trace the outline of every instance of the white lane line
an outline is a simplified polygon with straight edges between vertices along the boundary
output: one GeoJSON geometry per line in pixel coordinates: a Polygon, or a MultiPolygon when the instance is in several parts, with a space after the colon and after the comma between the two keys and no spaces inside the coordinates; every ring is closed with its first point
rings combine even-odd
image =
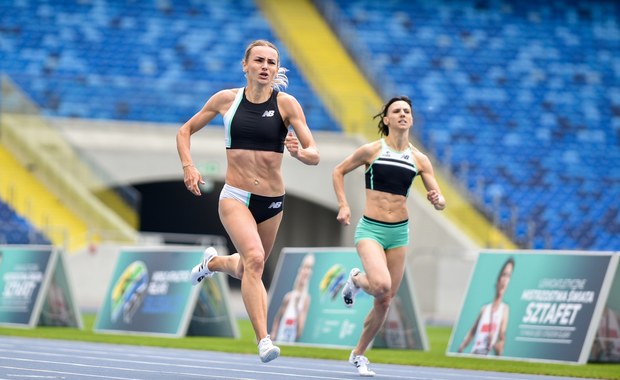
{"type": "MultiPolygon", "coordinates": [[[[149,361],[139,360],[115,359],[116,358],[83,355],[85,352],[110,356],[110,351],[71,349],[65,348],[54,350],[67,352],[67,354],[41,352],[35,353],[44,356],[75,358],[75,354],[79,354],[81,359],[113,362],[118,363],[130,363],[160,366],[162,365],[189,369],[232,371],[248,374],[262,374],[285,375],[291,378],[298,377],[330,380],[331,379],[342,379],[319,375],[319,373],[327,372],[331,375],[346,375],[355,374],[355,368],[346,371],[336,370],[333,365],[323,369],[318,369],[319,365],[312,363],[312,367],[308,367],[309,362],[301,360],[297,360],[287,365],[276,365],[270,362],[269,367],[273,372],[241,369],[237,367],[255,367],[262,364],[230,360],[213,360],[201,358],[192,358],[137,354],[133,352],[116,353],[121,356],[137,358],[148,357],[149,361]],[[291,370],[298,370],[304,367],[305,374],[301,375],[290,373],[291,370]],[[178,364],[178,362],[196,362],[197,359],[201,365],[178,364]],[[219,366],[211,366],[206,364],[215,364],[219,366]],[[296,362],[304,366],[295,365],[296,362]],[[309,372],[315,372],[311,376],[309,372]],[[286,372],[275,372],[277,370],[286,372]],[[173,361],[171,364],[166,361],[173,361]]],[[[429,380],[437,379],[437,376],[442,376],[441,379],[451,378],[458,379],[471,379],[472,372],[456,372],[427,369],[423,367],[403,368],[396,368],[391,365],[379,363],[371,367],[382,374],[387,375],[394,379],[429,380]]],[[[475,379],[500,380],[531,380],[533,377],[516,377],[517,374],[508,373],[504,374],[496,373],[487,373],[481,371],[475,374],[475,379]]],[[[0,348],[0,352],[6,351],[31,355],[35,352],[21,350],[4,350],[0,348]]],[[[338,367],[344,367],[341,362],[334,361],[338,367]]],[[[224,357],[231,357],[225,353],[216,353],[224,357]]],[[[161,352],[160,349],[155,348],[150,352],[161,352]]],[[[240,357],[240,354],[231,354],[240,357]]],[[[202,351],[196,351],[198,355],[202,351]]]]}
{"type": "Polygon", "coordinates": [[[106,375],[107,376],[96,375],[81,373],[61,371],[47,370],[40,369],[24,368],[8,366],[0,366],[0,368],[10,369],[17,371],[28,371],[44,373],[55,373],[59,374],[86,377],[103,378],[107,379],[126,380],[145,380],[143,379],[134,378],[118,377],[114,377],[106,375]]]}
{"type": "MultiPolygon", "coordinates": [[[[75,356],[89,358],[83,354],[102,355],[109,360],[121,360],[114,357],[118,356],[125,360],[129,358],[146,358],[150,360],[156,360],[158,365],[168,361],[175,364],[181,362],[223,365],[232,365],[238,367],[247,367],[254,368],[262,365],[255,356],[248,354],[218,352],[181,349],[171,349],[163,355],[164,350],[156,347],[141,347],[137,354],[135,347],[117,352],[113,350],[89,350],[77,348],[67,348],[49,347],[50,352],[36,352],[42,355],[51,355],[58,356],[60,352],[65,352],[70,358],[75,356]],[[249,356],[252,360],[246,360],[249,356]]],[[[303,368],[308,371],[334,373],[334,367],[349,368],[350,364],[346,361],[288,357],[283,356],[275,362],[268,364],[271,369],[298,369],[303,368]],[[304,368],[311,364],[312,368],[304,368]]],[[[20,352],[34,355],[33,347],[28,347],[28,350],[4,350],[0,348],[0,352],[20,352]]]]}
{"type": "Polygon", "coordinates": [[[256,380],[252,378],[231,377],[220,375],[210,375],[191,373],[174,372],[139,369],[133,369],[118,367],[85,365],[74,363],[60,362],[17,359],[18,360],[29,362],[50,364],[68,366],[75,366],[96,369],[104,369],[118,371],[141,372],[149,375],[144,378],[131,378],[106,375],[96,375],[79,372],[69,372],[57,370],[49,370],[35,369],[28,367],[20,367],[0,366],[0,368],[4,368],[16,370],[63,374],[79,376],[80,378],[85,377],[90,377],[121,380],[147,380],[153,378],[153,374],[166,374],[178,376],[191,376],[209,378],[231,380],[256,380]]]}
{"type": "MultiPolygon", "coordinates": [[[[249,354],[219,352],[177,348],[165,348],[140,346],[140,354],[136,354],[136,346],[108,343],[76,342],[59,341],[66,344],[85,346],[91,349],[61,348],[42,340],[34,340],[36,344],[28,344],[28,354],[34,354],[33,348],[49,349],[55,352],[66,352],[81,355],[85,353],[100,354],[108,358],[111,354],[137,358],[147,357],[152,360],[159,360],[155,364],[164,365],[165,361],[173,360],[176,364],[168,364],[176,367],[178,362],[198,362],[202,364],[218,364],[219,366],[250,367],[254,368],[263,364],[250,362],[243,357],[249,354]],[[106,344],[106,350],[94,348],[106,344]],[[163,352],[167,352],[166,356],[158,355],[163,352]],[[212,359],[205,359],[206,355],[212,359]]],[[[469,370],[455,370],[396,364],[373,363],[371,367],[382,375],[392,378],[413,379],[437,379],[437,375],[444,379],[448,378],[459,379],[470,379],[473,375],[476,379],[499,380],[524,380],[552,378],[565,379],[574,379],[569,377],[554,377],[508,373],[504,373],[469,370]]],[[[347,375],[355,374],[355,369],[351,367],[351,371],[340,371],[335,368],[344,369],[348,364],[335,360],[312,359],[289,357],[283,356],[278,363],[285,361],[286,365],[269,364],[269,369],[278,370],[303,369],[306,373],[305,377],[309,377],[307,372],[327,372],[336,376],[340,374],[347,375]]],[[[21,348],[26,345],[20,339],[11,342],[21,348]]],[[[12,350],[3,350],[1,346],[9,346],[5,344],[0,344],[0,351],[16,352],[12,350]]],[[[197,368],[206,369],[211,367],[202,365],[197,368]]],[[[54,355],[56,354],[41,353],[41,355],[54,355]]],[[[105,358],[95,357],[97,361],[105,358]]],[[[184,366],[193,369],[196,366],[184,366]]],[[[276,372],[257,372],[261,373],[278,373],[276,372]]],[[[319,378],[330,379],[329,377],[315,377],[319,378]]],[[[2,341],[11,340],[5,337],[2,341]]],[[[226,367],[227,371],[232,368],[226,367]]],[[[131,363],[135,361],[125,361],[131,363]]]]}
{"type": "MultiPolygon", "coordinates": [[[[320,370],[309,368],[303,368],[304,373],[300,375],[296,375],[291,371],[299,371],[300,366],[289,366],[275,365],[270,363],[268,369],[274,371],[270,372],[244,369],[239,367],[250,367],[255,368],[261,365],[260,363],[243,363],[239,361],[226,361],[200,360],[200,364],[180,364],[177,362],[182,361],[197,362],[195,360],[176,358],[170,363],[170,357],[160,356],[148,356],[148,360],[131,360],[124,358],[115,358],[96,356],[79,355],[77,358],[74,354],[53,353],[49,352],[44,353],[36,352],[34,354],[42,356],[58,358],[66,358],[72,361],[65,363],[73,364],[74,359],[87,360],[92,360],[100,362],[107,361],[105,362],[128,364],[139,364],[153,366],[162,366],[191,369],[208,370],[234,371],[242,373],[255,374],[255,373],[266,374],[278,374],[293,377],[324,379],[341,379],[320,375],[321,372],[328,372],[329,375],[344,374],[349,374],[353,372],[349,371],[337,371],[332,368],[328,370],[320,370]],[[314,375],[309,374],[314,371],[314,375]],[[208,362],[209,366],[205,365],[208,362]],[[275,372],[278,370],[282,372],[275,372]]],[[[0,352],[7,351],[12,355],[19,354],[32,356],[33,351],[17,350],[6,350],[0,349],[0,352]]],[[[128,354],[123,356],[130,356],[135,358],[145,356],[138,354],[128,354]]],[[[76,350],[76,352],[84,353],[84,351],[76,350]]],[[[23,359],[35,361],[37,359],[23,359]]]]}
{"type": "MultiPolygon", "coordinates": [[[[73,366],[96,369],[105,369],[132,372],[150,373],[193,376],[199,377],[225,379],[244,380],[251,380],[251,378],[225,377],[221,375],[206,375],[204,371],[212,370],[230,372],[240,372],[246,375],[253,375],[257,374],[266,375],[278,375],[290,378],[296,377],[301,378],[307,378],[331,380],[340,380],[341,377],[312,376],[307,374],[292,374],[287,372],[259,371],[245,370],[228,367],[211,367],[184,365],[178,365],[154,362],[138,361],[133,361],[117,359],[110,359],[98,357],[87,357],[90,359],[101,361],[109,361],[121,363],[125,363],[144,364],[154,366],[159,365],[163,365],[167,367],[171,367],[190,369],[200,369],[201,373],[188,373],[157,370],[152,370],[132,368],[85,364],[69,362],[19,358],[11,357],[4,357],[0,356],[0,359],[10,359],[14,361],[19,361],[33,363],[73,366]]],[[[60,354],[56,355],[52,354],[46,354],[49,356],[67,356],[60,354]]]]}

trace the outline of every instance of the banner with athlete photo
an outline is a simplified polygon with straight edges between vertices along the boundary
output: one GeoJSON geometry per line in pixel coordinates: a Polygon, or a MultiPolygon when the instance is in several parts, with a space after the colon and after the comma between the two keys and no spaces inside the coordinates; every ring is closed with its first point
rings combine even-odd
{"type": "MultiPolygon", "coordinates": [[[[364,320],[373,304],[373,297],[361,291],[357,294],[353,308],[347,308],[342,299],[341,292],[351,269],[355,267],[363,268],[355,248],[284,248],[281,252],[269,292],[268,327],[273,341],[282,344],[296,344],[329,347],[354,347],[361,334],[364,320]]],[[[420,349],[429,349],[424,328],[415,305],[411,281],[405,276],[386,323],[375,341],[376,346],[395,348],[420,349]]]]}
{"type": "Polygon", "coordinates": [[[609,293],[618,262],[618,256],[610,252],[538,251],[498,251],[482,251],[477,260],[457,323],[453,329],[447,351],[448,355],[469,355],[479,357],[517,359],[536,361],[585,363],[588,358],[599,320],[609,293]]]}
{"type": "Polygon", "coordinates": [[[590,362],[614,363],[620,363],[620,259],[617,267],[613,282],[604,308],[598,323],[589,359],[590,362]]]}
{"type": "Polygon", "coordinates": [[[51,246],[19,245],[2,245],[0,249],[0,325],[12,325],[29,327],[33,328],[38,325],[47,326],[82,327],[80,314],[73,300],[72,294],[65,270],[62,253],[51,246]]]}
{"type": "Polygon", "coordinates": [[[82,319],[77,304],[73,295],[72,286],[67,272],[63,253],[59,251],[51,261],[56,263],[52,267],[54,268],[50,275],[50,279],[44,291],[44,301],[41,310],[38,326],[76,327],[82,330],[83,326],[82,319]]]}
{"type": "Polygon", "coordinates": [[[421,314],[415,301],[413,282],[407,269],[400,287],[391,304],[385,321],[374,340],[373,347],[378,348],[426,350],[430,349],[423,321],[420,320],[421,314]]]}
{"type": "Polygon", "coordinates": [[[98,332],[126,332],[141,334],[182,337],[188,334],[239,337],[236,323],[232,317],[228,303],[229,291],[227,284],[219,275],[203,280],[200,286],[193,286],[190,281],[190,269],[202,260],[204,247],[163,247],[153,247],[125,248],[120,251],[118,258],[103,305],[98,314],[94,330],[98,332]]]}

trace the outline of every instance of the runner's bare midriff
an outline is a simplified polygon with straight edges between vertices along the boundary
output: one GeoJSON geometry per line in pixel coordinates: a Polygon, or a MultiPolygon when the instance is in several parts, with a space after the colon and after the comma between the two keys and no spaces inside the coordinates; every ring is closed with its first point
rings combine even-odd
{"type": "Polygon", "coordinates": [[[266,151],[259,151],[239,149],[227,149],[227,158],[228,166],[226,178],[226,183],[230,185],[250,192],[254,194],[266,196],[279,196],[285,193],[284,183],[281,173],[281,165],[283,157],[282,153],[266,151]]]}
{"type": "Polygon", "coordinates": [[[406,196],[392,194],[385,192],[366,189],[366,206],[364,211],[364,215],[370,218],[381,221],[391,223],[399,222],[408,219],[408,214],[406,206],[406,196]]]}

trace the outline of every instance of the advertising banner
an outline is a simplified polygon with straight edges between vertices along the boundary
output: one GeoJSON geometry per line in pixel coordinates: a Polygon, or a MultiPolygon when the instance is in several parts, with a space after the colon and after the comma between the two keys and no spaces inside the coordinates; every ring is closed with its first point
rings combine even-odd
{"type": "Polygon", "coordinates": [[[415,300],[413,282],[407,269],[398,292],[393,299],[385,321],[374,341],[373,346],[377,348],[404,349],[426,350],[430,349],[423,321],[415,300]]]}
{"type": "Polygon", "coordinates": [[[0,304],[0,324],[11,325],[19,325],[27,327],[33,327],[37,325],[44,297],[46,285],[52,271],[56,252],[51,246],[15,246],[0,246],[0,287],[1,291],[0,304]]]}
{"type": "Polygon", "coordinates": [[[193,336],[207,336],[230,337],[239,338],[238,326],[232,314],[231,308],[229,304],[229,289],[226,275],[221,273],[216,273],[213,277],[202,279],[195,306],[186,335],[193,336]]]}
{"type": "Polygon", "coordinates": [[[51,246],[19,245],[2,245],[0,249],[0,325],[20,326],[33,328],[39,325],[45,326],[82,327],[81,317],[72,296],[71,287],[66,274],[62,253],[51,246]]]}
{"type": "MultiPolygon", "coordinates": [[[[363,268],[355,248],[286,248],[281,251],[269,294],[268,323],[272,339],[277,343],[310,345],[330,347],[354,347],[361,334],[364,320],[373,304],[373,297],[361,291],[357,294],[353,308],[346,308],[340,294],[352,267],[363,268]]],[[[392,310],[375,343],[383,347],[422,349],[427,349],[427,339],[415,306],[410,279],[405,276],[392,310]]]]}
{"type": "Polygon", "coordinates": [[[149,248],[143,247],[121,249],[103,305],[98,314],[95,324],[95,332],[127,332],[141,334],[182,337],[188,333],[190,324],[194,333],[212,333],[218,336],[238,336],[236,324],[232,318],[228,305],[228,288],[225,281],[216,276],[202,282],[200,286],[193,286],[190,281],[190,269],[202,260],[204,247],[158,247],[149,248]],[[197,318],[192,320],[199,297],[201,300],[197,318]]]}
{"type": "Polygon", "coordinates": [[[538,361],[585,363],[589,355],[596,327],[606,301],[618,261],[618,256],[608,252],[534,251],[482,251],[477,260],[457,323],[454,328],[447,351],[447,355],[472,355],[493,358],[505,358],[538,361]]]}
{"type": "Polygon", "coordinates": [[[55,326],[84,328],[80,312],[73,296],[72,287],[65,269],[64,254],[59,253],[56,257],[53,271],[50,280],[44,293],[45,295],[38,324],[40,326],[55,326]]]}
{"type": "Polygon", "coordinates": [[[589,361],[594,362],[620,363],[620,264],[618,264],[610,291],[604,308],[598,323],[590,356],[589,361]]]}

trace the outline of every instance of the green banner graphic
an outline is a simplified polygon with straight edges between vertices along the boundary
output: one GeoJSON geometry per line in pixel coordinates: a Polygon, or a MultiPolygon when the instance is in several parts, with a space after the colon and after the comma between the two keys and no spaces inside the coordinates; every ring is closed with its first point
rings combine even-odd
{"type": "Polygon", "coordinates": [[[25,326],[33,328],[39,325],[47,326],[82,327],[81,317],[72,296],[71,288],[66,274],[62,253],[51,246],[19,245],[0,245],[0,324],[25,326]]]}
{"type": "MultiPolygon", "coordinates": [[[[373,298],[362,291],[357,295],[354,306],[350,308],[345,307],[341,295],[341,291],[353,267],[363,268],[355,248],[284,248],[281,253],[269,293],[268,324],[272,338],[276,342],[286,344],[301,344],[331,347],[354,347],[361,334],[364,320],[373,303],[373,298]]],[[[414,302],[411,283],[406,275],[386,322],[375,342],[380,347],[420,349],[427,349],[428,345],[414,302]]]]}
{"type": "Polygon", "coordinates": [[[576,362],[583,363],[587,360],[597,322],[605,303],[617,264],[618,257],[608,252],[510,251],[490,251],[480,253],[474,269],[458,321],[453,330],[447,353],[449,355],[472,355],[496,358],[507,358],[544,361],[576,362]]]}
{"type": "Polygon", "coordinates": [[[217,273],[212,277],[203,279],[188,330],[186,335],[203,336],[215,336],[240,338],[237,323],[232,314],[229,302],[229,290],[226,275],[221,273],[217,273]]]}
{"type": "MultiPolygon", "coordinates": [[[[218,336],[237,336],[237,327],[231,317],[227,302],[228,290],[224,282],[215,277],[204,282],[203,286],[192,286],[189,280],[191,268],[202,259],[204,248],[198,247],[157,247],[124,248],[120,252],[103,305],[97,316],[95,332],[128,332],[143,334],[180,337],[192,333],[211,333],[218,336]],[[211,307],[210,311],[219,313],[212,318],[192,319],[197,301],[201,308],[206,304],[211,307]]],[[[204,312],[198,309],[199,316],[204,312]]]]}
{"type": "Polygon", "coordinates": [[[55,252],[51,246],[0,246],[0,287],[1,291],[0,306],[0,324],[12,324],[33,327],[37,324],[44,293],[45,283],[51,269],[50,263],[53,259],[55,252]]]}

